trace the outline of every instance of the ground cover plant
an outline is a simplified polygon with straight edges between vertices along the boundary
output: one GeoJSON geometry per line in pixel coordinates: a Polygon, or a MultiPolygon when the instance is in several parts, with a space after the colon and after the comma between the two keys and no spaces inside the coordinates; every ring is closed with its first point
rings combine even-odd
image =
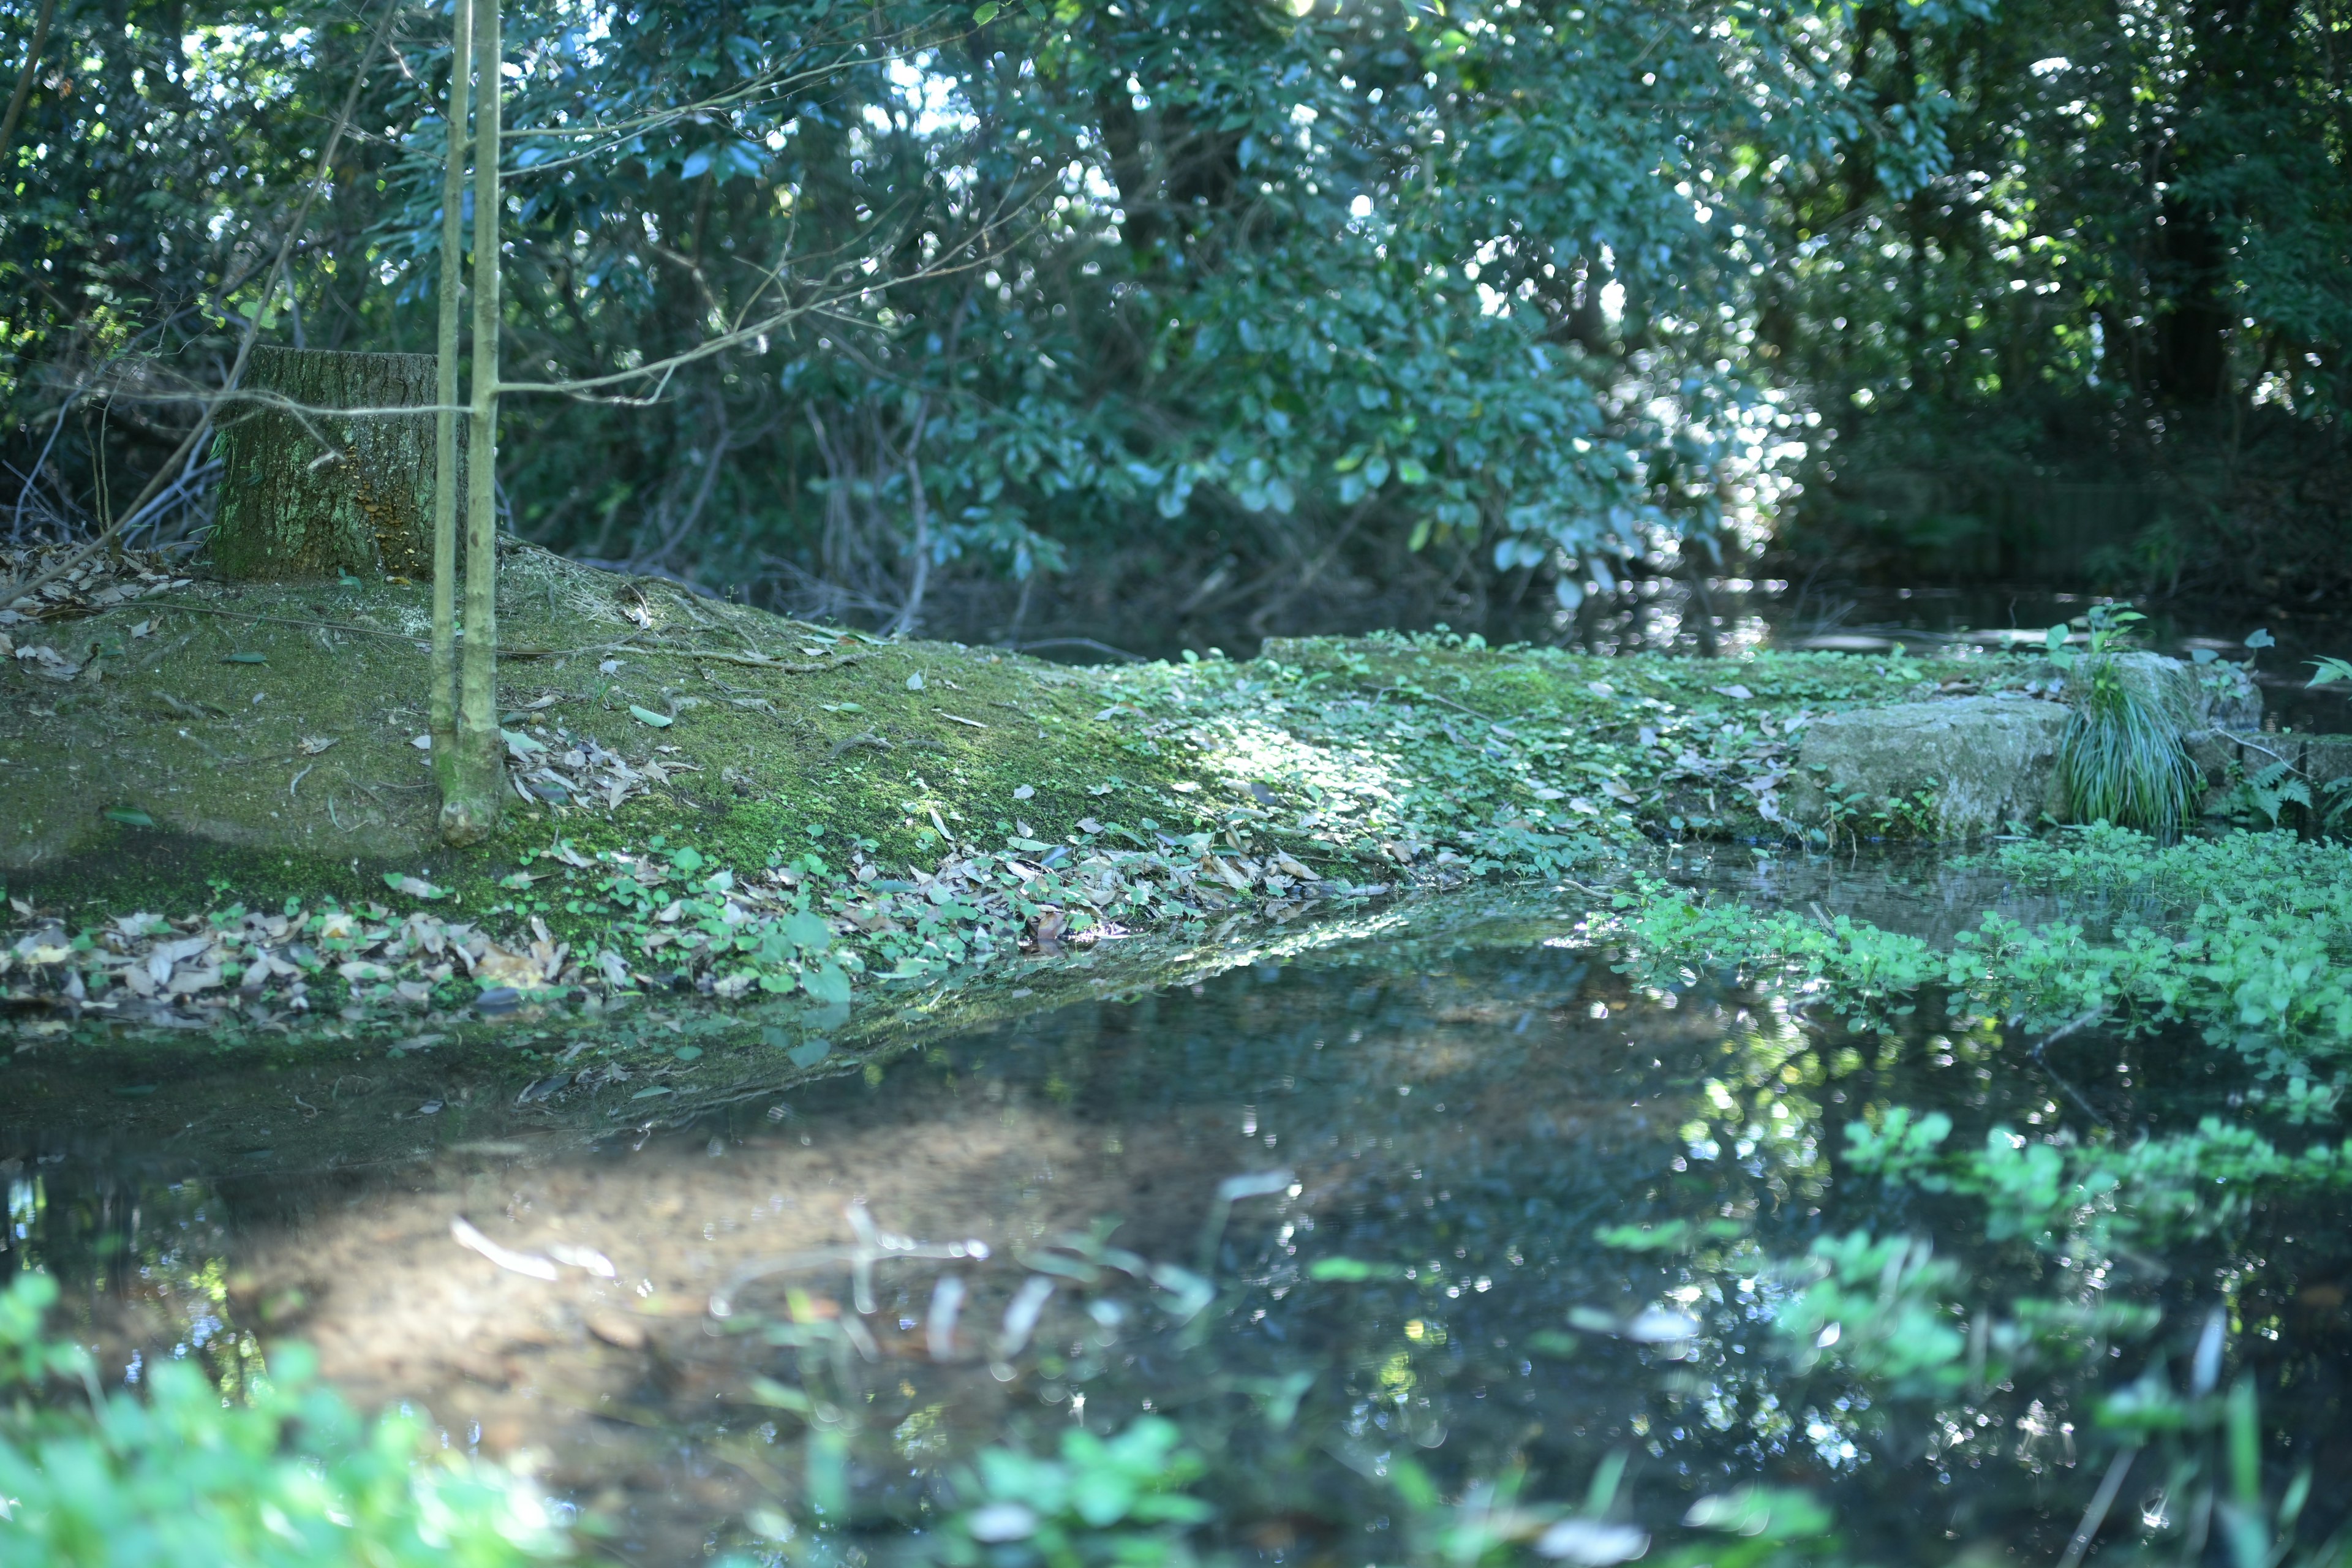
{"type": "Polygon", "coordinates": [[[44,1322],[58,1289],[47,1275],[25,1274],[0,1292],[0,1555],[26,1568],[94,1568],[131,1564],[364,1565],[368,1568],[447,1563],[487,1568],[572,1559],[569,1541],[528,1479],[441,1449],[419,1418],[395,1414],[363,1421],[314,1379],[310,1359],[299,1346],[279,1351],[268,1370],[227,1399],[192,1364],[159,1364],[143,1390],[101,1390],[87,1350],[44,1322]]]}

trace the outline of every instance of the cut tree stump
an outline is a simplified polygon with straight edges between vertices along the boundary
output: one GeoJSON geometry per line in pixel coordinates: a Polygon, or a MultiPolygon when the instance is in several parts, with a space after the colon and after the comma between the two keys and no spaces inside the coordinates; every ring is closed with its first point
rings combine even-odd
{"type": "MultiPolygon", "coordinates": [[[[209,542],[213,565],[235,579],[290,581],[352,575],[425,581],[431,578],[435,426],[434,415],[349,416],[288,409],[243,401],[234,408],[215,449],[223,465],[217,515],[209,542]]],[[[436,394],[436,360],[430,355],[256,348],[247,367],[245,386],[313,409],[432,407],[436,394]]]]}

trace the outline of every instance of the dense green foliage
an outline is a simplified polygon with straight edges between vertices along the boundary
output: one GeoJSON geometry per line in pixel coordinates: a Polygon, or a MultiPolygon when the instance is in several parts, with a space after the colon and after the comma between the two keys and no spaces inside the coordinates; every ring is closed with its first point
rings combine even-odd
{"type": "Polygon", "coordinates": [[[2346,199],[2346,14],[2338,5],[2220,3],[2003,5],[1990,16],[1948,17],[1901,5],[1858,8],[1853,62],[1884,101],[1921,101],[1950,149],[1938,176],[1907,194],[1879,190],[1865,161],[1818,165],[1796,199],[1791,235],[1803,257],[1763,318],[1841,435],[1812,478],[1798,552],[1874,552],[1879,571],[2085,574],[2159,590],[2188,584],[2273,592],[2288,584],[2340,584],[2341,423],[2352,320],[2352,205],[2346,199]]]}
{"type": "MultiPolygon", "coordinates": [[[[1552,586],[1565,602],[1691,556],[1709,567],[1804,453],[1831,539],[1853,478],[1940,472],[2032,426],[2119,469],[2223,423],[2258,433],[2297,419],[2305,447],[2332,442],[2345,331],[2339,15],[2329,3],[2137,7],[2056,0],[1879,6],[1495,0],[1468,8],[1165,0],[1149,5],[881,7],[678,3],[522,8],[512,16],[507,365],[525,384],[619,376],[583,395],[513,397],[501,480],[517,530],[556,545],[884,623],[907,612],[918,553],[940,572],[932,620],[1001,633],[1043,567],[1084,565],[1077,597],[1150,619],[1467,607],[1552,586]]],[[[119,506],[194,417],[164,393],[216,380],[252,311],[270,340],[348,348],[429,348],[447,18],[438,7],[65,1],[28,87],[0,241],[10,460],[24,473],[55,437],[23,515],[62,525],[119,506]],[[352,130],[314,205],[307,179],[361,65],[352,130]],[[299,209],[286,294],[269,274],[299,209]]],[[[1929,523],[1986,510],[1958,493],[1860,510],[1929,523]]],[[[2187,514],[2167,506],[2141,563],[2181,565],[2187,514]]],[[[37,7],[11,0],[7,37],[22,50],[37,7]]]]}
{"type": "Polygon", "coordinates": [[[571,1557],[570,1546],[527,1483],[494,1466],[428,1448],[427,1424],[405,1414],[364,1423],[312,1379],[310,1356],[299,1347],[280,1348],[268,1378],[256,1379],[243,1399],[227,1399],[191,1363],[165,1361],[147,1372],[145,1397],[124,1388],[101,1394],[88,1352],[43,1322],[58,1292],[47,1275],[20,1275],[0,1295],[0,1560],[23,1568],[306,1568],[345,1563],[377,1568],[492,1568],[571,1557]]]}

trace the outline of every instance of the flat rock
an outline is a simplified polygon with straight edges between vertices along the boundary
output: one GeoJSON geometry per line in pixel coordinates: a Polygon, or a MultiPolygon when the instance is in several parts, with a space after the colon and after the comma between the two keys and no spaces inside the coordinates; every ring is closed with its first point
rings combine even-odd
{"type": "Polygon", "coordinates": [[[1874,811],[1887,799],[1908,800],[1927,795],[1931,830],[1938,837],[1959,839],[2000,831],[2011,821],[2032,823],[2060,807],[2055,764],[2069,710],[2062,704],[2013,695],[1939,700],[1837,713],[1816,720],[1807,728],[1799,753],[1800,769],[1787,790],[1788,814],[1805,826],[1825,824],[1832,804],[1822,786],[1843,797],[1862,794],[1874,811]]]}

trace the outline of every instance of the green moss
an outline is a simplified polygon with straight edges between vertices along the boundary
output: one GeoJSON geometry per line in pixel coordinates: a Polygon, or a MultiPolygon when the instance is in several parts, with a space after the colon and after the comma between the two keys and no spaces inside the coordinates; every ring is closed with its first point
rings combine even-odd
{"type": "MultiPolygon", "coordinates": [[[[1025,948],[1302,909],[1313,901],[1493,879],[1545,881],[1604,872],[1656,838],[1791,833],[1771,805],[1807,715],[1947,688],[2023,680],[2021,663],[1769,654],[1714,663],[1488,648],[1459,637],[1276,640],[1262,658],[1078,670],[952,644],[894,644],[766,616],[511,547],[501,569],[501,712],[530,799],[513,799],[494,837],[461,853],[438,844],[425,729],[425,590],[386,582],[321,587],[195,585],[43,630],[57,658],[13,660],[0,739],[30,809],[4,856],[15,892],[78,928],[131,910],[234,911],[204,926],[226,982],[272,942],[317,941],[332,907],[355,912],[363,928],[285,991],[315,1007],[386,1001],[399,981],[446,1005],[502,982],[632,988],[681,977],[723,996],[798,991],[822,1000],[875,978],[958,985],[1025,948]],[[394,930],[408,910],[493,936],[513,957],[455,973],[427,928],[394,930]],[[271,935],[243,913],[292,900],[299,930],[271,935]],[[82,672],[48,681],[33,666],[82,672]]],[[[104,990],[146,936],[100,932],[34,965],[104,990]]]]}

